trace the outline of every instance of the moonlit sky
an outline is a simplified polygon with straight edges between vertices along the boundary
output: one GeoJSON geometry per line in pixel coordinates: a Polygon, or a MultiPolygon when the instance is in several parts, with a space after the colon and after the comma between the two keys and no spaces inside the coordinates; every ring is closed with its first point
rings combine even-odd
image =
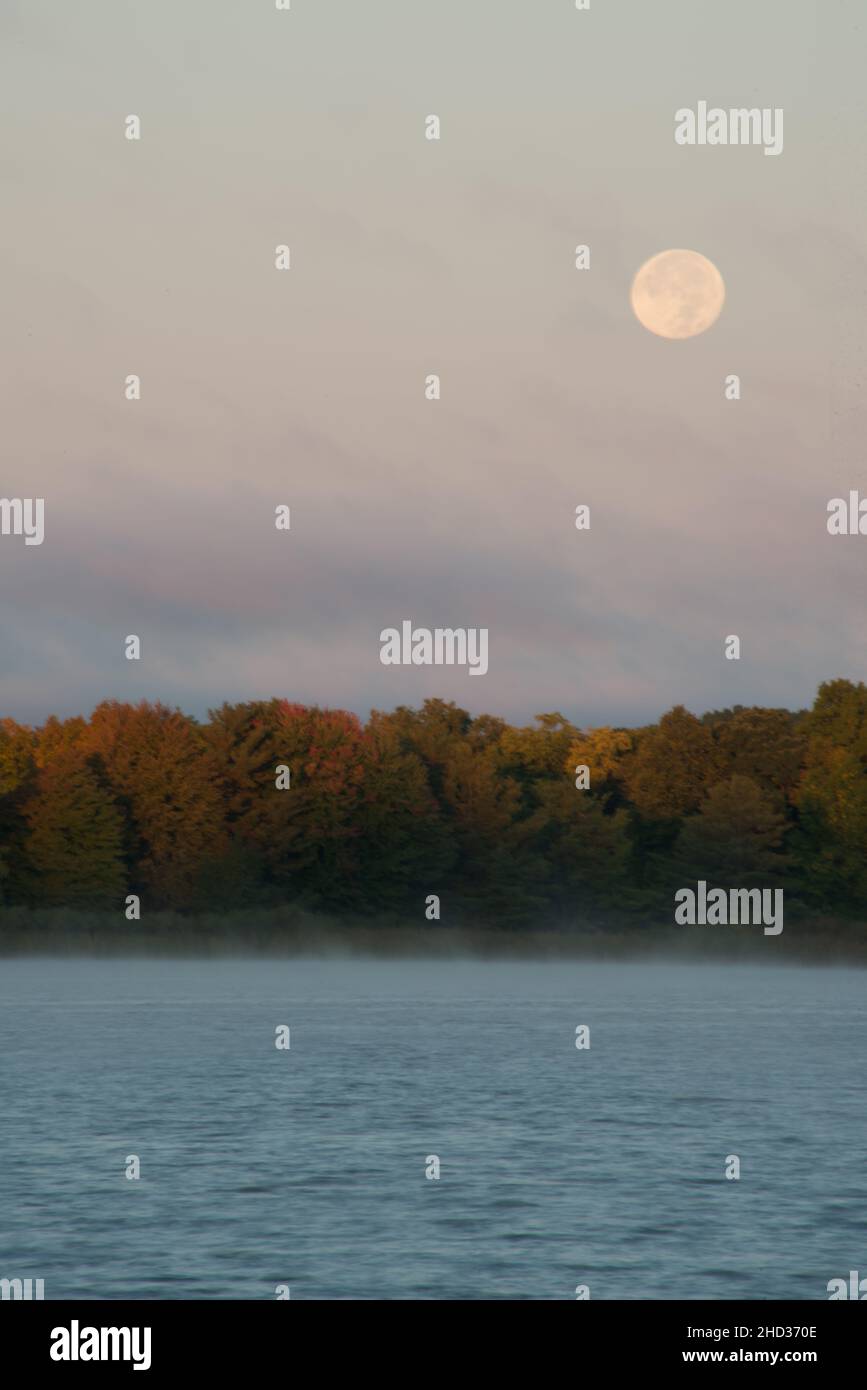
{"type": "Polygon", "coordinates": [[[827,500],[867,486],[865,459],[865,26],[862,0],[597,1],[584,13],[565,0],[300,0],[281,13],[267,0],[2,0],[1,21],[3,496],[46,498],[45,544],[0,536],[0,713],[29,721],[89,711],[101,698],[160,699],[199,715],[224,700],[277,696],[366,712],[437,695],[521,721],[557,708],[580,724],[647,722],[680,701],[697,712],[738,702],[806,706],[822,678],[867,678],[866,539],[828,536],[827,500]],[[728,297],[720,320],[706,335],[679,343],[652,337],[631,315],[628,286],[642,261],[669,246],[697,249],[721,269],[728,297]],[[417,625],[489,628],[489,671],[381,666],[379,631],[408,617],[417,625]],[[716,106],[784,107],[784,149],[677,147],[673,112],[703,99],[716,106]],[[123,400],[127,373],[142,375],[142,402],[123,400]],[[442,375],[442,401],[424,400],[426,373],[442,375]],[[292,532],[274,530],[274,506],[292,506],[292,532]],[[274,270],[275,245],[291,245],[292,271],[274,270]],[[123,139],[127,114],[142,117],[142,142],[123,139]],[[142,637],[142,661],[123,658],[126,634],[142,637]],[[575,244],[591,245],[591,270],[574,270],[575,244]],[[591,506],[591,532],[574,531],[577,504],[591,506]],[[725,636],[741,637],[741,662],[723,659],[725,636]],[[428,113],[442,119],[440,143],[423,139],[428,113]],[[742,400],[724,400],[724,378],[741,376],[742,400]]]}

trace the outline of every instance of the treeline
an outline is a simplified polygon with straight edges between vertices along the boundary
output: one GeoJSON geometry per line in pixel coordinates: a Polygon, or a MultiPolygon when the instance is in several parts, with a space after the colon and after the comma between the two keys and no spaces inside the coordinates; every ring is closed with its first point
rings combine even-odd
{"type": "Polygon", "coordinates": [[[365,725],[350,713],[306,707],[279,699],[223,706],[202,723],[162,704],[103,702],[89,718],[49,719],[40,729],[0,720],[0,904],[123,911],[127,895],[139,896],[143,911],[224,912],[289,903],[346,918],[395,915],[423,921],[429,895],[440,897],[443,923],[493,922],[511,925],[671,919],[673,890],[702,878],[716,887],[781,886],[807,913],[867,916],[867,686],[837,679],[821,686],[811,711],[736,707],[695,717],[680,705],[643,729],[580,728],[553,712],[522,728],[439,700],[372,716],[365,725]]]}

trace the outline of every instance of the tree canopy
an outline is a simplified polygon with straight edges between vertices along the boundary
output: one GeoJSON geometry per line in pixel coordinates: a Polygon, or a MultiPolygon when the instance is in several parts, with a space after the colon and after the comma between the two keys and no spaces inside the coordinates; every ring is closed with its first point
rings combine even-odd
{"type": "Polygon", "coordinates": [[[164,704],[103,702],[89,718],[49,719],[39,729],[0,719],[0,901],[9,904],[121,908],[128,892],[153,909],[226,911],[247,905],[292,903],[347,916],[422,914],[428,894],[441,898],[443,921],[484,920],[503,925],[587,919],[671,917],[671,885],[701,877],[720,886],[783,886],[810,910],[857,915],[867,908],[867,687],[843,679],[822,684],[810,711],[738,707],[697,716],[678,705],[647,728],[582,727],[558,712],[543,713],[524,728],[436,699],[368,717],[275,699],[223,705],[202,722],[164,704]]]}

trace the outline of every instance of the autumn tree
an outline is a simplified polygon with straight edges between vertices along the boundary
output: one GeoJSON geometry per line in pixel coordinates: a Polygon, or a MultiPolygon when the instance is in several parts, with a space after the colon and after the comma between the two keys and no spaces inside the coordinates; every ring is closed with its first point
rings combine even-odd
{"type": "Polygon", "coordinates": [[[45,767],[57,756],[64,751],[83,744],[87,740],[88,723],[83,717],[74,717],[63,721],[52,715],[34,734],[34,756],[37,767],[45,767]]]}
{"type": "Polygon", "coordinates": [[[564,769],[571,778],[576,778],[578,768],[587,768],[589,777],[589,789],[594,797],[601,797],[614,804],[622,804],[625,799],[625,779],[628,766],[628,756],[633,752],[635,740],[631,731],[604,726],[578,731],[570,743],[564,769]]]}
{"type": "Polygon", "coordinates": [[[708,786],[715,782],[718,763],[712,733],[681,705],[661,717],[658,725],[643,733],[628,766],[626,775],[629,798],[638,811],[645,817],[662,820],[680,818],[697,809],[708,786]]]}
{"type": "Polygon", "coordinates": [[[749,888],[783,881],[817,909],[859,913],[867,908],[867,686],[839,679],[822,685],[810,712],[737,707],[696,718],[680,705],[645,729],[578,728],[557,711],[518,727],[440,699],[371,715],[365,726],[353,714],[274,699],[222,705],[205,725],[161,704],[103,702],[89,718],[49,719],[38,730],[0,719],[0,893],[4,902],[114,906],[124,890],[141,894],[146,905],[184,912],[295,903],[333,913],[420,917],[428,894],[441,896],[444,922],[483,920],[505,926],[641,911],[666,903],[674,875],[749,888]],[[576,767],[588,767],[590,786],[576,785],[576,767]]]}
{"type": "Polygon", "coordinates": [[[34,795],[28,802],[25,813],[27,832],[23,846],[23,875],[27,900],[39,906],[122,910],[128,878],[123,858],[124,827],[122,813],[106,783],[97,758],[74,748],[59,748],[54,757],[38,771],[34,795]]]}
{"type": "Polygon", "coordinates": [[[4,797],[21,790],[34,775],[36,766],[35,752],[36,748],[36,736],[33,730],[11,719],[5,718],[0,721],[0,797],[4,797]]]}
{"type": "Polygon", "coordinates": [[[220,906],[207,896],[208,865],[219,863],[225,851],[226,839],[216,764],[200,727],[189,717],[164,705],[143,702],[135,706],[109,701],[98,706],[92,717],[85,746],[99,754],[111,787],[128,814],[132,891],[140,893],[153,907],[220,906]]]}
{"type": "MultiPolygon", "coordinates": [[[[402,705],[389,714],[380,716],[393,726],[406,747],[415,752],[422,760],[427,770],[431,787],[439,800],[441,796],[446,767],[453,750],[467,740],[473,724],[472,716],[452,702],[429,698],[418,711],[402,705]]],[[[486,745],[493,741],[494,746],[502,729],[496,729],[493,740],[488,737],[489,730],[485,721],[481,742],[486,745]]]]}
{"type": "Polygon", "coordinates": [[[802,721],[787,710],[758,708],[740,708],[713,726],[720,772],[747,777],[766,792],[774,793],[781,801],[790,799],[798,783],[806,753],[806,736],[802,721]]]}
{"type": "Polygon", "coordinates": [[[579,732],[560,712],[536,715],[535,726],[516,728],[505,726],[497,740],[498,760],[506,773],[525,783],[547,778],[560,779],[567,760],[567,755],[579,732]]]}

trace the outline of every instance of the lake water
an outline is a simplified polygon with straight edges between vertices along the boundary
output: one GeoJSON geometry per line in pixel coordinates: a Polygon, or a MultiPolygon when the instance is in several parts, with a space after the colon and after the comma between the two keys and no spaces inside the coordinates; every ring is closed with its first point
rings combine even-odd
{"type": "Polygon", "coordinates": [[[334,960],[108,961],[0,960],[0,1277],[44,1278],[46,1298],[274,1298],[277,1284],[290,1285],[292,1299],[573,1299],[577,1285],[589,1285],[591,1298],[825,1299],[827,1280],[867,1268],[867,974],[856,971],[726,965],[334,960]],[[575,1047],[577,1025],[590,1025],[590,1050],[575,1047]],[[124,1176],[128,1154],[141,1159],[140,1180],[124,1176]],[[275,1029],[290,1026],[290,1049],[275,1048],[275,1029]],[[740,1180],[724,1177],[729,1155],[740,1157],[740,1180]],[[440,1179],[425,1176],[432,1154],[440,1158],[440,1179]]]}

